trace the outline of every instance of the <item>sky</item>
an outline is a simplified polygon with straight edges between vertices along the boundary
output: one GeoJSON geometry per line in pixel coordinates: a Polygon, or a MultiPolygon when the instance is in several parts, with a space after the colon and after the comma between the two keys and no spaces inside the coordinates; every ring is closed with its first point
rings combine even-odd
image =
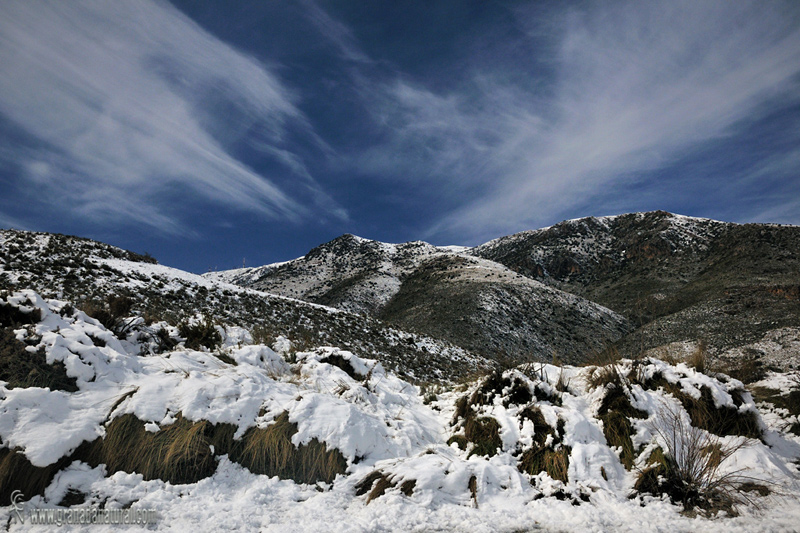
{"type": "Polygon", "coordinates": [[[46,2],[0,2],[0,226],[84,236],[154,256],[163,264],[199,273],[292,259],[346,232],[386,242],[424,240],[439,245],[475,245],[497,237],[574,218],[659,209],[727,221],[800,224],[800,4],[796,0],[627,2],[532,2],[468,0],[430,2],[334,1],[173,1],[142,0],[46,2]]]}

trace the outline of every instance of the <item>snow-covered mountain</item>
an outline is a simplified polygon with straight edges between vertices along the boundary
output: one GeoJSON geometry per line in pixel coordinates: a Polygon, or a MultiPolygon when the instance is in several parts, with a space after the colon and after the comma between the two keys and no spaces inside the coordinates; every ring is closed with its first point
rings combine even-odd
{"type": "Polygon", "coordinates": [[[165,321],[174,325],[198,315],[207,316],[218,324],[244,328],[270,344],[281,334],[297,346],[338,345],[364,357],[374,357],[379,353],[384,364],[410,379],[423,381],[449,379],[487,367],[490,362],[446,341],[404,331],[366,316],[212,280],[176,269],[156,264],[154,259],[129,252],[99,242],[69,236],[0,229],[0,290],[32,289],[45,296],[68,300],[77,306],[108,306],[109,297],[130,298],[131,312],[150,321],[165,321]]]}
{"type": "MultiPolygon", "coordinates": [[[[554,357],[575,362],[592,356],[611,344],[628,356],[671,344],[702,342],[713,356],[737,353],[773,332],[798,331],[800,320],[800,227],[762,224],[735,224],[656,211],[605,217],[570,220],[548,227],[499,238],[474,248],[437,247],[421,242],[389,244],[346,235],[313,249],[306,256],[287,262],[263,267],[207,274],[210,279],[217,279],[376,317],[405,328],[440,338],[490,357],[512,356],[548,360],[554,357]]],[[[772,365],[781,358],[773,353],[749,352],[772,365]]],[[[778,366],[786,369],[795,362],[786,361],[778,366]]]]}
{"type": "MultiPolygon", "coordinates": [[[[203,277],[156,264],[153,259],[79,237],[0,230],[0,511],[10,532],[34,529],[33,521],[60,520],[64,530],[116,531],[115,524],[75,525],[77,517],[140,518],[159,530],[329,531],[699,531],[792,531],[800,519],[800,375],[749,369],[750,385],[710,369],[697,343],[674,343],[636,360],[622,359],[598,367],[506,362],[508,369],[440,338],[474,331],[494,340],[522,335],[556,335],[587,346],[582,331],[626,324],[616,313],[567,291],[569,280],[537,279],[466,249],[438,248],[419,243],[390,246],[350,237],[309,255],[331,277],[340,268],[354,277],[343,298],[374,303],[378,318],[228,283],[269,276],[286,265],[203,277]],[[426,335],[402,329],[437,319],[450,329],[460,316],[463,329],[426,335]],[[367,277],[382,289],[373,294],[351,290],[367,277]]],[[[780,268],[793,262],[793,234],[777,227],[733,228],[696,245],[716,261],[694,278],[724,271],[731,286],[750,278],[754,287],[792,278],[780,268]],[[774,273],[751,279],[750,261],[758,254],[774,273]],[[751,237],[737,244],[730,235],[751,237]],[[732,255],[713,252],[724,245],[732,255]]],[[[763,349],[797,356],[796,328],[784,327],[727,354],[735,361],[763,349]]],[[[298,271],[323,295],[325,285],[297,260],[298,271]]],[[[772,294],[791,303],[794,293],[783,289],[772,294]]]]}
{"type": "Polygon", "coordinates": [[[501,264],[474,256],[470,248],[438,247],[419,241],[400,244],[389,244],[345,234],[312,250],[303,257],[277,265],[205,274],[207,278],[227,281],[273,293],[331,306],[379,318],[405,329],[440,338],[486,356],[550,360],[554,357],[567,361],[579,361],[597,353],[630,330],[627,320],[606,308],[514,272],[501,264]]]}
{"type": "Polygon", "coordinates": [[[713,355],[757,342],[772,330],[800,327],[800,227],[769,224],[736,224],[682,216],[658,211],[599,218],[587,218],[563,222],[552,227],[503,237],[477,247],[472,253],[500,263],[519,273],[601,304],[623,315],[640,328],[617,344],[624,353],[631,354],[675,342],[702,340],[713,355]]]}

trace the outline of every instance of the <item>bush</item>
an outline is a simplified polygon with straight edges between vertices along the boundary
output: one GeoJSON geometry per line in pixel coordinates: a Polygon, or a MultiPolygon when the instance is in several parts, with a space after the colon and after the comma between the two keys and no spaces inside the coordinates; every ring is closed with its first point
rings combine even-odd
{"type": "Polygon", "coordinates": [[[60,361],[55,361],[51,364],[47,364],[45,354],[43,349],[33,352],[27,351],[24,343],[18,340],[10,329],[4,328],[0,330],[0,381],[7,381],[7,389],[18,388],[39,387],[73,392],[78,390],[76,378],[67,376],[65,365],[60,361]]]}
{"type": "Polygon", "coordinates": [[[222,338],[220,334],[217,330],[213,320],[209,315],[205,315],[203,321],[191,325],[187,322],[182,322],[178,327],[180,336],[186,339],[184,343],[186,348],[199,351],[204,347],[211,351],[222,343],[222,338]]]}
{"type": "Polygon", "coordinates": [[[681,411],[664,404],[650,427],[661,446],[651,456],[650,461],[656,463],[641,472],[634,488],[638,491],[669,495],[673,502],[682,504],[685,511],[700,510],[710,515],[722,510],[732,515],[736,513],[736,506],[753,501],[741,489],[754,485],[751,480],[741,475],[739,471],[724,473],[719,468],[731,455],[749,443],[745,438],[736,444],[724,445],[717,436],[690,425],[683,417],[681,411]]]}
{"type": "Polygon", "coordinates": [[[125,339],[134,321],[129,319],[134,302],[131,298],[126,296],[110,295],[103,301],[92,300],[84,302],[82,309],[87,315],[97,320],[107,329],[112,332],[121,339],[125,339]]]}

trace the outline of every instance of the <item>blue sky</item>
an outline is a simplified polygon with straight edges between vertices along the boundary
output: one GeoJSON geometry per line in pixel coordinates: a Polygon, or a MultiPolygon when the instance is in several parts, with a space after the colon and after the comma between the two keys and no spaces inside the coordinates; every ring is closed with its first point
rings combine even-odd
{"type": "Polygon", "coordinates": [[[222,2],[127,0],[116,2],[5,2],[0,5],[0,226],[82,235],[156,256],[161,263],[197,272],[287,260],[345,232],[390,242],[422,239],[437,244],[477,244],[495,237],[572,218],[657,209],[730,221],[800,224],[800,4],[795,1],[543,2],[349,2],[222,2]]]}

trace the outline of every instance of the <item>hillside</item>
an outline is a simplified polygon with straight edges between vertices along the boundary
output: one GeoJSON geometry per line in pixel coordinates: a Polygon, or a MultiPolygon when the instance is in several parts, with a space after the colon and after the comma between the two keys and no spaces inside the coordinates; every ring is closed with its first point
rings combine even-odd
{"type": "MultiPolygon", "coordinates": [[[[458,388],[443,387],[426,395],[375,361],[332,347],[293,352],[250,342],[235,326],[220,328],[220,348],[196,349],[165,324],[172,347],[155,354],[140,320],[122,337],[65,300],[43,298],[32,290],[18,290],[0,297],[0,327],[12,337],[4,341],[0,402],[0,498],[10,502],[15,489],[17,507],[3,506],[9,531],[28,531],[34,521],[58,512],[65,522],[89,508],[108,518],[130,515],[160,530],[370,531],[377,530],[527,531],[604,530],[640,532],[660,528],[671,531],[790,531],[800,518],[797,481],[800,441],[796,436],[797,416],[755,401],[739,381],[705,375],[683,364],[671,365],[656,360],[622,361],[607,367],[578,367],[529,364],[485,375],[458,388]],[[26,524],[18,522],[15,509],[25,514],[26,524]]],[[[775,375],[759,385],[775,389],[775,405],[793,406],[797,375],[775,375]]],[[[117,524],[91,526],[101,531],[113,531],[117,524]]]]}
{"type": "Polygon", "coordinates": [[[754,224],[741,225],[687,217],[661,212],[651,212],[599,218],[587,218],[563,222],[549,228],[525,232],[494,240],[475,248],[471,253],[500,263],[521,274],[583,297],[617,311],[641,328],[618,344],[628,354],[674,342],[703,340],[714,354],[761,340],[769,331],[800,326],[800,227],[754,224]]]}
{"type": "Polygon", "coordinates": [[[560,360],[576,362],[601,351],[606,344],[615,341],[630,330],[629,322],[619,315],[599,305],[518,274],[498,263],[473,257],[466,248],[432,246],[423,242],[388,244],[349,235],[345,235],[315,248],[303,257],[277,265],[206,274],[206,278],[222,280],[280,295],[289,296],[378,318],[404,329],[439,338],[490,358],[510,358],[514,360],[560,360]]]}
{"type": "Polygon", "coordinates": [[[447,342],[393,328],[369,317],[206,279],[200,276],[156,264],[153,259],[90,240],[69,236],[8,230],[1,230],[0,235],[0,290],[32,289],[47,297],[66,299],[79,308],[91,308],[108,314],[112,298],[123,298],[130,302],[123,316],[137,316],[148,323],[162,321],[174,326],[200,316],[220,325],[236,326],[271,346],[280,335],[288,338],[296,349],[328,345],[338,346],[365,357],[380,357],[383,363],[409,379],[421,381],[452,379],[489,366],[489,362],[447,342]]]}

